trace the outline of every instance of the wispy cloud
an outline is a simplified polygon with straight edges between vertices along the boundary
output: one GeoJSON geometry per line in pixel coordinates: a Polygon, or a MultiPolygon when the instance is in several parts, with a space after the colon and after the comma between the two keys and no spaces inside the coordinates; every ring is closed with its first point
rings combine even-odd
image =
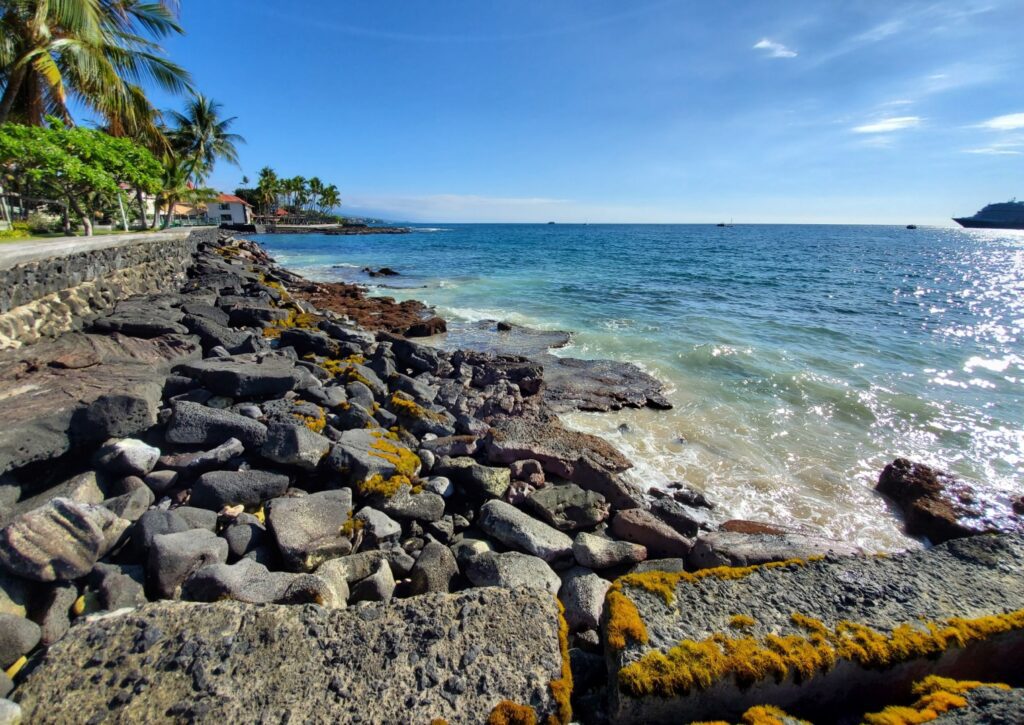
{"type": "Polygon", "coordinates": [[[767,56],[773,58],[793,58],[798,56],[798,53],[781,43],[764,38],[754,45],[753,49],[766,51],[767,56]]]}
{"type": "Polygon", "coordinates": [[[1007,146],[992,145],[994,146],[967,149],[963,149],[963,153],[977,154],[982,155],[1024,155],[1023,151],[1007,146]]]}
{"type": "Polygon", "coordinates": [[[903,116],[886,118],[875,122],[854,127],[852,132],[862,134],[885,134],[916,127],[920,125],[923,119],[917,116],[903,116]]]}
{"type": "Polygon", "coordinates": [[[999,131],[1006,131],[1020,129],[1024,128],[1024,112],[998,116],[978,124],[979,127],[999,131]]]}

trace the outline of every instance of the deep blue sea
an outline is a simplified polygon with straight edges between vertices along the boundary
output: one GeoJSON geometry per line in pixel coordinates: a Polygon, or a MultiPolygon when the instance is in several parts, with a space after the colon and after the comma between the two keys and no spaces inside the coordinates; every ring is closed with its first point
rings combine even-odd
{"type": "Polygon", "coordinates": [[[417,229],[413,234],[360,236],[278,235],[260,237],[278,261],[314,279],[378,283],[358,271],[365,266],[389,266],[402,273],[377,293],[426,301],[454,323],[451,344],[457,344],[461,323],[490,318],[573,332],[573,342],[557,354],[630,360],[666,381],[675,410],[568,415],[573,426],[608,437],[635,462],[634,478],[651,487],[682,479],[705,491],[730,516],[795,523],[878,550],[908,545],[893,514],[872,488],[883,465],[896,456],[907,456],[949,469],[987,486],[1022,493],[1024,475],[1024,232],[871,226],[765,225],[449,225],[417,229]]]}

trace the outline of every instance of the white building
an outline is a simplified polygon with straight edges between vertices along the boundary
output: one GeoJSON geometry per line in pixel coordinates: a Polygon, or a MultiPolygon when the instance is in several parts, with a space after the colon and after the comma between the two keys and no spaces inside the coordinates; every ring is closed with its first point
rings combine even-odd
{"type": "Polygon", "coordinates": [[[235,195],[220,193],[216,200],[207,203],[207,216],[211,223],[218,224],[222,223],[233,224],[251,224],[253,217],[251,205],[235,195]]]}

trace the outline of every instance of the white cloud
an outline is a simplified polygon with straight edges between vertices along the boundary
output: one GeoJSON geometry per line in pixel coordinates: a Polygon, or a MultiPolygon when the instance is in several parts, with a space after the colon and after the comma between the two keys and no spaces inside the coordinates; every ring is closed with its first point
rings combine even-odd
{"type": "Polygon", "coordinates": [[[853,127],[853,132],[863,134],[878,134],[889,133],[915,127],[919,125],[923,119],[917,116],[903,116],[887,118],[876,122],[853,127]]]}
{"type": "Polygon", "coordinates": [[[795,51],[780,43],[764,38],[754,45],[752,49],[759,50],[766,50],[768,57],[775,58],[794,58],[799,54],[795,51]]]}
{"type": "Polygon", "coordinates": [[[963,152],[965,153],[985,155],[1024,155],[1024,152],[1009,147],[992,146],[988,147],[985,147],[969,149],[964,149],[963,152]]]}
{"type": "Polygon", "coordinates": [[[1015,130],[1024,128],[1024,113],[1015,113],[998,116],[979,124],[979,127],[1001,131],[1015,130]]]}

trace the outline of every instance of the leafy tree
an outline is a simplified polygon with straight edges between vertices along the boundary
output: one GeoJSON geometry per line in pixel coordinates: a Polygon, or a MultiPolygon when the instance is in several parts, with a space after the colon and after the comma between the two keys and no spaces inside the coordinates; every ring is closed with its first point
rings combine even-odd
{"type": "Polygon", "coordinates": [[[244,143],[244,137],[229,131],[237,117],[221,118],[222,105],[198,93],[188,102],[184,113],[173,111],[169,114],[176,127],[171,133],[172,145],[176,153],[184,157],[190,168],[190,173],[195,183],[202,183],[209,176],[218,158],[238,166],[237,144],[244,143]]]}
{"type": "Polygon", "coordinates": [[[48,114],[71,124],[70,100],[74,99],[101,116],[114,134],[154,134],[159,115],[146,97],[141,84],[151,82],[174,94],[190,89],[190,74],[164,56],[161,48],[152,40],[183,32],[175,17],[176,0],[0,0],[0,79],[4,88],[0,100],[0,123],[10,120],[41,126],[48,114]]]}
{"type": "Polygon", "coordinates": [[[56,118],[51,118],[51,127],[29,126],[8,123],[0,126],[0,163],[6,176],[23,179],[25,184],[44,190],[55,198],[60,199],[81,219],[86,236],[92,236],[92,221],[96,212],[118,200],[123,186],[155,193],[160,187],[160,164],[149,151],[126,138],[117,138],[98,130],[79,127],[66,129],[56,118]]]}

